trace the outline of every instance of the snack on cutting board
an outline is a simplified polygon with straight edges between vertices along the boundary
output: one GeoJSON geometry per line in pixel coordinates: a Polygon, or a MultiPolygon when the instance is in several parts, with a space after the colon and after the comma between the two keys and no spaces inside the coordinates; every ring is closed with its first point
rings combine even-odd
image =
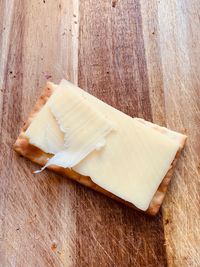
{"type": "Polygon", "coordinates": [[[42,170],[46,167],[61,174],[79,182],[110,197],[123,202],[128,205],[152,215],[157,213],[163,200],[172,175],[173,169],[186,140],[186,136],[138,118],[132,118],[105,103],[65,80],[62,80],[59,85],[48,83],[24,126],[21,131],[19,136],[13,148],[19,153],[42,166],[42,170]]]}

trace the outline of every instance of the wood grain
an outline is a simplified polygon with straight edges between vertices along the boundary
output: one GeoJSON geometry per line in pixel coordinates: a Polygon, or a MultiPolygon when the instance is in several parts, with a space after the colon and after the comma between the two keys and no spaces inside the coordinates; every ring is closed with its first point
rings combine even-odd
{"type": "MultiPolygon", "coordinates": [[[[145,118],[151,120],[151,109],[148,88],[148,82],[142,31],[142,25],[139,1],[132,1],[118,2],[114,10],[108,1],[103,5],[99,2],[83,1],[80,6],[79,67],[79,85],[104,101],[128,114],[132,116],[140,116],[145,118]]],[[[97,195],[94,193],[86,194],[89,191],[81,188],[81,191],[85,190],[86,197],[79,204],[81,211],[87,203],[90,206],[89,213],[94,215],[96,210],[100,217],[108,217],[107,221],[101,219],[98,226],[95,217],[92,221],[86,219],[85,231],[82,228],[82,221],[78,227],[78,240],[80,243],[79,250],[80,252],[78,260],[87,266],[95,266],[94,261],[102,263],[102,266],[113,266],[117,265],[128,266],[165,266],[166,262],[164,247],[164,242],[162,222],[160,215],[154,219],[150,219],[138,213],[124,207],[116,205],[113,212],[114,203],[108,199],[104,199],[104,203],[100,202],[96,202],[97,195]],[[95,257],[91,257],[88,253],[88,249],[94,251],[95,257]],[[83,238],[89,241],[86,248],[82,243],[83,238]],[[104,209],[100,209],[103,203],[104,209]],[[155,235],[152,239],[152,231],[155,235]],[[160,247],[156,246],[159,241],[160,247]],[[121,248],[118,244],[123,244],[121,248]],[[101,249],[103,253],[99,253],[101,249]]]]}
{"type": "Polygon", "coordinates": [[[50,173],[34,176],[32,173],[35,168],[32,164],[16,156],[12,149],[13,142],[17,135],[20,127],[30,111],[34,102],[40,94],[40,88],[48,79],[59,80],[64,76],[77,83],[77,60],[78,56],[77,45],[78,24],[74,23],[78,12],[78,1],[27,1],[14,0],[1,2],[1,31],[3,35],[1,39],[1,116],[1,172],[0,217],[1,247],[0,266],[70,266],[74,264],[76,248],[75,238],[76,228],[76,218],[74,214],[76,187],[70,182],[50,173]]]}
{"type": "Polygon", "coordinates": [[[199,192],[200,188],[200,174],[199,170],[200,156],[199,126],[200,118],[200,89],[199,91],[200,82],[199,78],[200,60],[199,52],[200,36],[198,29],[200,25],[199,16],[199,11],[200,5],[199,1],[194,1],[185,0],[183,1],[154,1],[148,4],[144,1],[141,2],[143,18],[143,25],[145,42],[146,56],[148,68],[151,100],[153,112],[153,118],[155,122],[164,124],[171,128],[184,133],[189,136],[186,148],[176,170],[176,173],[169,190],[163,208],[165,236],[168,261],[169,266],[199,266],[200,264],[200,200],[199,192]]]}
{"type": "Polygon", "coordinates": [[[161,1],[129,0],[118,1],[66,0],[59,1],[37,0],[0,0],[0,96],[0,193],[0,265],[5,267],[42,266],[136,266],[200,266],[200,152],[199,130],[200,120],[200,79],[198,74],[200,70],[200,50],[199,16],[200,4],[198,0],[165,0],[161,1]],[[40,88],[44,85],[47,79],[57,82],[63,77],[71,80],[98,97],[131,116],[139,116],[184,133],[189,136],[186,148],[178,165],[161,213],[155,218],[150,218],[92,191],[47,171],[37,175],[31,174],[36,167],[28,161],[19,157],[13,152],[12,147],[20,128],[41,92],[40,88]]]}

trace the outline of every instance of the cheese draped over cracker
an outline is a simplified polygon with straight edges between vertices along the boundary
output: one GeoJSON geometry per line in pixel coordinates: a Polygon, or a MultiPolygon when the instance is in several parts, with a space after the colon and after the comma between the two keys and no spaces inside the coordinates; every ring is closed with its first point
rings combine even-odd
{"type": "Polygon", "coordinates": [[[68,168],[69,167],[83,175],[91,177],[92,181],[104,189],[125,200],[133,204],[138,208],[145,211],[148,207],[157,189],[170,167],[180,146],[180,134],[170,131],[168,135],[155,130],[153,124],[147,123],[137,118],[132,118],[110,106],[79,88],[67,81],[63,80],[59,86],[54,85],[55,91],[49,99],[43,108],[34,119],[25,133],[30,143],[38,147],[47,153],[54,154],[44,167],[46,167],[52,164],[68,168]]]}
{"type": "Polygon", "coordinates": [[[42,170],[51,165],[57,165],[66,168],[70,168],[76,165],[90,153],[96,149],[98,149],[105,144],[105,137],[113,128],[113,124],[91,107],[87,100],[81,96],[77,95],[73,90],[66,90],[65,88],[59,87],[54,93],[30,125],[25,134],[29,138],[30,143],[40,148],[46,152],[56,154],[51,158],[50,158],[46,164],[41,170],[42,170]],[[55,147],[58,143],[59,147],[55,147]]]}

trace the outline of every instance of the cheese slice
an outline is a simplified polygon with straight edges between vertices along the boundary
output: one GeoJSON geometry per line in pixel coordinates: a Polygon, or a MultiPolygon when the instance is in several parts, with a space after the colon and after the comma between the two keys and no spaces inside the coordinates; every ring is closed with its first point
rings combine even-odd
{"type": "Polygon", "coordinates": [[[173,140],[172,138],[157,131],[152,127],[148,127],[136,118],[132,118],[110,106],[79,88],[64,79],[59,85],[67,90],[72,89],[87,100],[92,106],[114,122],[116,126],[115,131],[108,136],[106,144],[101,150],[93,152],[72,169],[83,175],[91,176],[92,181],[108,191],[125,200],[133,204],[140,209],[145,211],[148,207],[159,185],[169,169],[172,162],[179,148],[179,139],[173,140]]]}
{"type": "MultiPolygon", "coordinates": [[[[66,149],[58,151],[52,159],[47,164],[54,164],[66,167],[70,167],[77,172],[83,175],[90,176],[92,181],[104,189],[125,200],[133,204],[138,208],[145,211],[148,207],[157,189],[170,167],[180,146],[180,138],[171,138],[179,135],[175,132],[171,131],[169,135],[160,133],[154,129],[154,124],[144,122],[137,118],[132,118],[110,106],[67,81],[63,80],[58,87],[55,86],[55,92],[49,99],[46,105],[50,108],[50,111],[56,121],[61,133],[64,132],[63,141],[66,149]],[[69,150],[71,144],[73,149],[69,150]],[[84,133],[79,129],[84,129],[84,133]],[[114,125],[115,130],[112,131],[114,125]],[[86,147],[88,152],[86,153],[86,147]]],[[[29,129],[33,122],[32,122],[28,129],[30,143],[35,143],[37,131],[29,129]]],[[[47,151],[46,142],[41,144],[37,143],[39,148],[45,147],[47,151]]]]}
{"type": "Polygon", "coordinates": [[[74,167],[77,164],[95,149],[100,149],[105,143],[105,138],[113,129],[113,125],[103,116],[94,109],[91,106],[83,97],[78,95],[74,90],[67,90],[60,87],[55,91],[28,129],[25,134],[29,138],[30,143],[38,146],[46,152],[56,154],[51,158],[50,158],[44,167],[40,170],[35,172],[37,173],[43,170],[50,165],[57,165],[66,168],[74,167]],[[62,147],[61,145],[56,152],[54,146],[57,142],[61,141],[62,147]],[[39,137],[40,133],[42,137],[40,141],[39,137]],[[48,145],[52,142],[52,146],[48,145]],[[42,122],[45,125],[41,125],[42,122]],[[48,124],[51,127],[47,127],[48,124]],[[59,139],[61,136],[62,140],[59,139]]]}
{"type": "Polygon", "coordinates": [[[45,105],[37,114],[28,128],[25,133],[26,137],[29,139],[31,144],[34,145],[42,150],[47,153],[55,154],[60,151],[61,151],[67,148],[64,145],[64,133],[61,131],[59,126],[48,105],[45,105]]]}
{"type": "Polygon", "coordinates": [[[78,152],[86,150],[92,151],[97,146],[104,141],[104,138],[114,127],[112,123],[108,121],[104,115],[102,116],[96,109],[92,108],[88,101],[83,97],[78,94],[72,89],[66,90],[65,88],[59,87],[55,92],[47,104],[48,104],[61,129],[65,133],[65,137],[64,139],[66,147],[68,147],[68,151],[78,152]]]}

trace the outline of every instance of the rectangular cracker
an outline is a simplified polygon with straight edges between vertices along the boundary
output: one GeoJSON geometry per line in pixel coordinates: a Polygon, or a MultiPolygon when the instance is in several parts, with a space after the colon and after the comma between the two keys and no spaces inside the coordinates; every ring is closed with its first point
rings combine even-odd
{"type": "MultiPolygon", "coordinates": [[[[27,120],[22,128],[18,137],[14,145],[14,150],[25,157],[29,159],[33,162],[43,166],[45,165],[51,155],[46,153],[38,148],[30,144],[28,139],[25,136],[25,132],[36,115],[45,104],[55,89],[54,88],[51,83],[47,83],[47,84],[27,120]]],[[[144,212],[150,215],[156,215],[162,203],[166,193],[168,185],[172,177],[173,172],[181,151],[183,148],[186,140],[186,136],[182,135],[178,135],[179,139],[180,146],[178,151],[167,173],[163,179],[154,196],[150,203],[148,209],[144,212]]],[[[104,189],[99,186],[92,181],[90,177],[81,175],[71,169],[67,169],[58,166],[52,165],[47,168],[57,173],[70,178],[92,189],[102,193],[107,196],[118,201],[123,203],[126,205],[138,209],[131,203],[127,202],[104,189]]],[[[173,135],[173,132],[167,129],[151,123],[141,120],[141,123],[147,124],[147,127],[152,127],[156,130],[164,134],[173,135]]]]}

